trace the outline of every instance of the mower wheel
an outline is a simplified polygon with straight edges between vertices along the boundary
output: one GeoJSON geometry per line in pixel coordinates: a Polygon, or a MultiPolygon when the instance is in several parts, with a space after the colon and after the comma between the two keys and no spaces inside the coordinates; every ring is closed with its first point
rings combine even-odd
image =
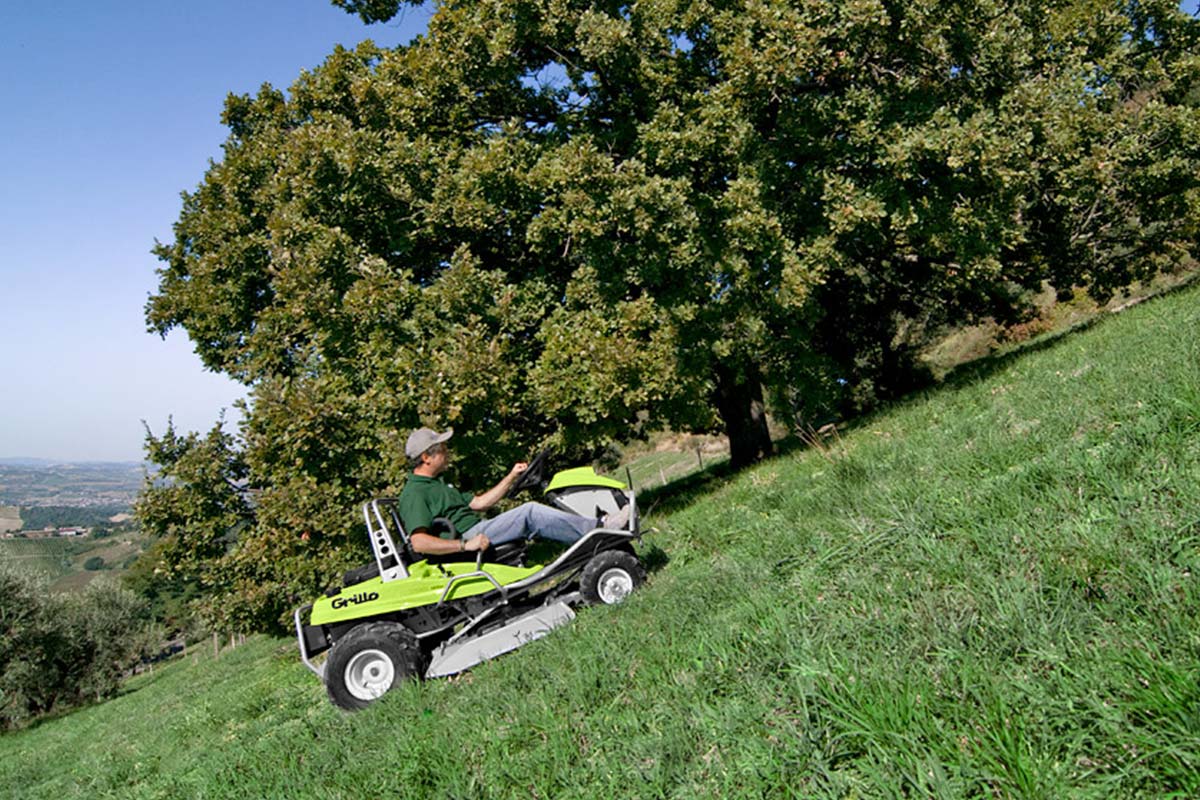
{"type": "Polygon", "coordinates": [[[581,596],[590,604],[615,604],[621,602],[625,597],[644,583],[646,578],[646,572],[636,557],[628,552],[620,550],[610,550],[596,555],[584,566],[580,581],[581,596]]]}
{"type": "Polygon", "coordinates": [[[355,710],[364,708],[400,681],[420,674],[422,657],[416,637],[401,625],[393,622],[371,622],[358,625],[335,643],[326,662],[324,673],[327,691],[333,703],[344,709],[355,710]]]}

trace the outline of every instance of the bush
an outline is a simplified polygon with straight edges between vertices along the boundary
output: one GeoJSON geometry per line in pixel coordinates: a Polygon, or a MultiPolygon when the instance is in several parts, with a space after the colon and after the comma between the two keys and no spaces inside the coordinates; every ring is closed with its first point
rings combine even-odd
{"type": "Polygon", "coordinates": [[[84,563],[84,569],[88,571],[97,571],[105,568],[105,562],[103,558],[99,556],[94,556],[87,559],[84,563]]]}
{"type": "Polygon", "coordinates": [[[161,641],[161,634],[148,620],[147,603],[133,593],[106,580],[95,581],[82,593],[70,596],[50,594],[45,579],[22,574],[0,564],[0,728],[10,728],[57,709],[111,696],[119,687],[122,674],[161,641]]]}
{"type": "Polygon", "coordinates": [[[196,600],[201,597],[201,587],[198,581],[186,579],[162,568],[164,547],[169,544],[159,540],[154,542],[143,552],[131,557],[131,563],[126,564],[127,571],[120,577],[122,585],[147,601],[153,618],[173,633],[198,634],[203,630],[196,612],[196,600]]]}

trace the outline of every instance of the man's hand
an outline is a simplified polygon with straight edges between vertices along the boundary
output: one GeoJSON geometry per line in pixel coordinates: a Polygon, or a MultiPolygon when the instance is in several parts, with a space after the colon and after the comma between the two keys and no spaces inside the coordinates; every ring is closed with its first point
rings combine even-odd
{"type": "Polygon", "coordinates": [[[528,462],[517,462],[502,480],[486,492],[473,497],[469,504],[470,508],[475,511],[485,511],[491,508],[506,495],[521,474],[528,469],[528,462]]]}
{"type": "Polygon", "coordinates": [[[486,535],[482,534],[478,534],[470,539],[464,540],[464,544],[463,548],[464,552],[474,552],[487,549],[490,543],[486,535]]]}

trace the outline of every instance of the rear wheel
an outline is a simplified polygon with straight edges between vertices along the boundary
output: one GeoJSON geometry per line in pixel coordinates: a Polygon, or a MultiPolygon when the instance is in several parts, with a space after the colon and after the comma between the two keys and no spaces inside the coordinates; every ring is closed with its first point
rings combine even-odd
{"type": "Polygon", "coordinates": [[[415,636],[401,625],[391,622],[374,622],[358,625],[335,643],[326,662],[324,675],[327,691],[333,703],[342,708],[352,710],[364,708],[402,680],[419,675],[421,670],[421,652],[415,636]]]}
{"type": "Polygon", "coordinates": [[[581,576],[580,590],[583,598],[590,604],[615,604],[620,602],[633,591],[642,585],[646,578],[646,572],[636,557],[625,551],[615,550],[597,554],[585,566],[581,576]]]}

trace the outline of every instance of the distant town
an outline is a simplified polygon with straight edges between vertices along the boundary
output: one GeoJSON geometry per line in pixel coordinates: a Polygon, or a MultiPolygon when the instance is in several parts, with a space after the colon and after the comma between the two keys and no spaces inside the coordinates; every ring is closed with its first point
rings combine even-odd
{"type": "Polygon", "coordinates": [[[24,506],[92,506],[131,505],[141,487],[147,471],[139,462],[111,463],[52,463],[22,462],[10,459],[0,461],[0,504],[24,506]]]}
{"type": "Polygon", "coordinates": [[[83,528],[73,527],[71,528],[57,528],[27,531],[6,531],[0,534],[0,539],[6,539],[21,538],[34,539],[58,537],[73,537],[88,536],[93,530],[89,528],[83,528]]]}
{"type": "Polygon", "coordinates": [[[0,459],[0,538],[39,538],[88,536],[99,528],[106,532],[132,522],[130,512],[147,474],[147,469],[141,463],[55,463],[13,459],[0,459]]]}

